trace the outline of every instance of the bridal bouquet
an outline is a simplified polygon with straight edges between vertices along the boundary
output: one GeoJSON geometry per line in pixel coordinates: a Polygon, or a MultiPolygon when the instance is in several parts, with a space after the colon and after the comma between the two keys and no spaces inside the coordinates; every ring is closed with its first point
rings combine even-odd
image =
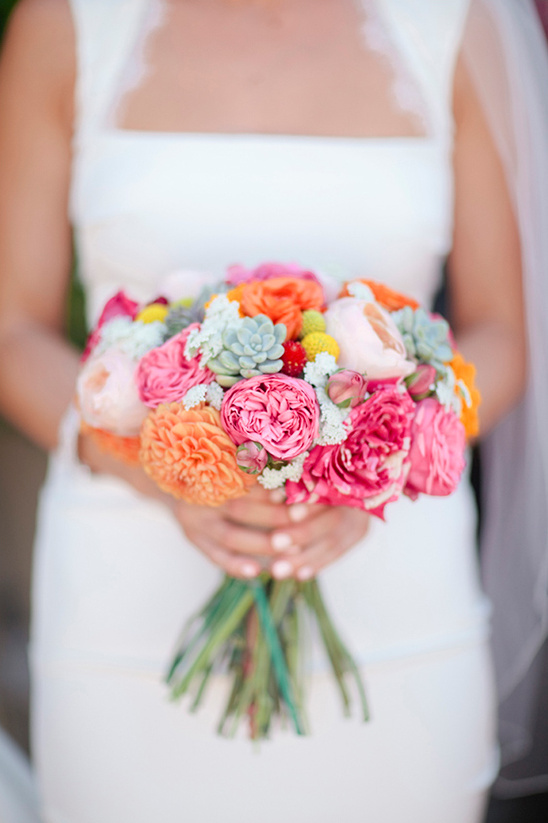
{"type": "MultiPolygon", "coordinates": [[[[464,466],[465,437],[477,434],[478,393],[474,385],[474,368],[458,354],[447,322],[382,284],[368,280],[347,281],[336,299],[328,301],[320,277],[295,265],[265,264],[253,270],[231,266],[224,281],[193,299],[160,297],[142,306],[121,292],[108,301],[88,342],[76,390],[83,428],[107,451],[144,469],[162,490],[191,503],[213,507],[245,494],[257,482],[267,489],[283,488],[288,503],[316,503],[357,507],[383,519],[385,507],[402,495],[448,495],[456,488],[464,466]]],[[[232,735],[245,717],[254,740],[268,736],[274,717],[288,719],[299,735],[306,731],[303,691],[302,623],[305,614],[316,623],[347,714],[351,707],[351,682],[356,686],[364,719],[368,710],[359,671],[337,632],[325,606],[317,580],[271,580],[266,573],[256,580],[227,578],[187,626],[167,677],[175,697],[191,693],[193,709],[200,705],[212,671],[229,671],[232,686],[218,731],[232,735]]]]}

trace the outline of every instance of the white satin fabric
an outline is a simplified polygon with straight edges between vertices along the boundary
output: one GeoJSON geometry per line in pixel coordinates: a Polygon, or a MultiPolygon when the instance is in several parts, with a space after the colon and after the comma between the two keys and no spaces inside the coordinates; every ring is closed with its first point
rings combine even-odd
{"type": "MultiPolygon", "coordinates": [[[[61,451],[54,457],[41,500],[36,558],[32,644],[34,745],[46,823],[178,823],[182,819],[198,823],[297,820],[307,823],[359,823],[479,823],[485,792],[496,770],[491,669],[487,646],[488,610],[478,584],[474,543],[475,511],[467,481],[448,499],[401,500],[387,511],[387,523],[375,522],[366,540],[322,574],[322,585],[340,629],[363,668],[372,714],[371,724],[344,718],[322,660],[315,657],[310,673],[311,737],[303,740],[281,730],[257,752],[245,739],[227,742],[213,733],[227,683],[218,678],[198,715],[170,703],[161,679],[182,623],[210,593],[220,574],[183,536],[161,504],[143,499],[117,479],[91,475],[73,459],[73,422],[67,418],[61,451]]],[[[71,209],[77,231],[81,271],[92,320],[107,297],[121,287],[137,298],[151,299],[172,270],[187,270],[188,289],[195,289],[199,271],[219,274],[231,262],[295,261],[333,275],[371,275],[430,303],[451,243],[452,201],[450,89],[453,67],[467,5],[466,0],[383,0],[379,12],[430,111],[430,126],[424,138],[336,138],[127,132],[108,124],[112,93],[150,4],[139,0],[72,0],[79,45],[79,112],[71,209]]]]}

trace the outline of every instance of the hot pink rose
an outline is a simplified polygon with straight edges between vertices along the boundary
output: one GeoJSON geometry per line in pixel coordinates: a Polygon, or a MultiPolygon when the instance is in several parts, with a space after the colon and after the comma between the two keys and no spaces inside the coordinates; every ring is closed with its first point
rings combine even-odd
{"type": "Polygon", "coordinates": [[[150,408],[156,408],[160,404],[180,401],[189,389],[199,384],[209,384],[215,379],[215,375],[208,369],[201,368],[199,364],[200,357],[186,359],[184,353],[189,333],[199,325],[192,324],[160,346],[151,350],[141,358],[136,375],[137,386],[141,400],[150,408]]]}
{"type": "Polygon", "coordinates": [[[138,435],[142,423],[148,413],[148,409],[140,400],[135,381],[136,363],[131,357],[114,345],[101,354],[89,358],[78,375],[76,391],[82,418],[88,425],[125,437],[132,437],[138,435]]]}
{"type": "Polygon", "coordinates": [[[407,393],[401,393],[396,386],[387,386],[374,394],[352,410],[348,418],[351,430],[346,440],[341,444],[330,446],[316,446],[305,460],[303,475],[299,482],[286,482],[287,503],[306,502],[317,502],[330,505],[342,505],[360,508],[382,518],[386,504],[398,498],[407,478],[411,426],[415,405],[407,393]]]}
{"type": "Polygon", "coordinates": [[[454,412],[445,408],[434,398],[428,398],[417,404],[411,432],[412,442],[409,456],[411,464],[405,492],[408,496],[415,498],[421,493],[439,496],[449,495],[456,489],[465,465],[464,455],[466,439],[464,427],[454,412]]]}
{"type": "Polygon", "coordinates": [[[313,388],[305,381],[277,373],[256,376],[237,383],[225,394],[221,411],[221,422],[226,432],[237,445],[250,441],[261,444],[272,457],[286,461],[291,460],[310,448],[319,431],[320,410],[313,388]]]}
{"type": "Polygon", "coordinates": [[[127,297],[124,291],[119,291],[106,303],[94,329],[88,338],[85,349],[81,357],[81,362],[86,362],[91,353],[98,343],[100,339],[100,328],[107,322],[118,316],[128,316],[134,319],[138,312],[139,308],[139,304],[127,297]]]}
{"type": "Polygon", "coordinates": [[[297,279],[313,280],[321,285],[317,276],[312,272],[292,263],[285,264],[281,263],[264,263],[253,269],[248,269],[239,264],[228,267],[226,281],[229,285],[234,286],[251,281],[261,281],[283,277],[291,277],[297,279]]]}

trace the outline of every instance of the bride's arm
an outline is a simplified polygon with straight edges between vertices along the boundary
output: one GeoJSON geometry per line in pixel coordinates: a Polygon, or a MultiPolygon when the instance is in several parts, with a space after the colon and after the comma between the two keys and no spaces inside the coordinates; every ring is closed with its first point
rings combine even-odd
{"type": "Polygon", "coordinates": [[[70,90],[74,82],[74,62],[70,21],[60,2],[23,0],[13,14],[0,59],[0,401],[2,413],[41,446],[48,449],[55,445],[60,417],[71,399],[78,362],[77,353],[63,340],[64,312],[71,261],[71,232],[67,216],[72,112],[70,90]]]}
{"type": "Polygon", "coordinates": [[[483,400],[480,410],[481,432],[486,433],[519,398],[526,380],[526,349],[521,274],[521,252],[519,235],[501,163],[479,102],[464,64],[461,60],[456,70],[454,99],[455,105],[456,133],[454,161],[455,175],[455,211],[453,248],[449,262],[449,284],[452,325],[456,332],[458,345],[465,357],[476,364],[477,380],[483,400]]]}

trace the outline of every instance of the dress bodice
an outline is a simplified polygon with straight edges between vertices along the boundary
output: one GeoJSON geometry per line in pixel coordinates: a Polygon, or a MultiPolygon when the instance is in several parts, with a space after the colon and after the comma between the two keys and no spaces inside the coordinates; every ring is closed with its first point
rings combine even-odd
{"type": "Polygon", "coordinates": [[[352,275],[378,278],[429,305],[437,288],[443,261],[451,246],[453,197],[450,98],[451,75],[457,48],[459,27],[454,20],[463,19],[467,0],[447,1],[441,14],[433,0],[383,0],[377,4],[430,111],[430,125],[423,136],[354,138],[249,134],[163,133],[125,130],[108,123],[105,114],[124,55],[139,31],[139,21],[152,4],[143,0],[73,0],[79,47],[78,125],[75,138],[75,162],[71,203],[72,218],[77,232],[81,276],[87,293],[89,320],[95,318],[103,303],[116,289],[123,288],[138,299],[150,299],[158,293],[163,278],[175,270],[189,271],[189,289],[204,272],[220,275],[230,263],[256,264],[268,260],[294,262],[345,279],[352,275]],[[99,35],[108,37],[114,29],[122,47],[103,52],[117,55],[115,62],[103,60],[99,35]]]}

